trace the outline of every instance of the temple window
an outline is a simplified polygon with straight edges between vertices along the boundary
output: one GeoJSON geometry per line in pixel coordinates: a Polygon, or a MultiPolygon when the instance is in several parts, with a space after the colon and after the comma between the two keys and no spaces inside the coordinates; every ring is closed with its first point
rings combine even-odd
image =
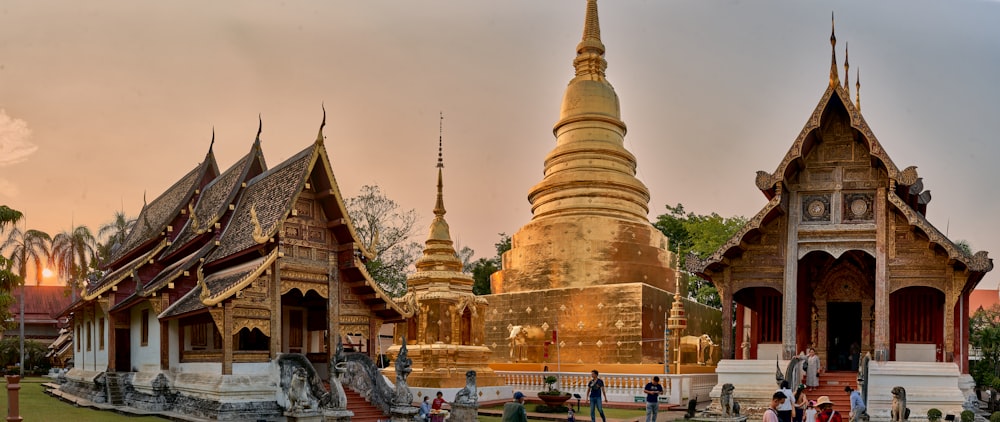
{"type": "Polygon", "coordinates": [[[86,325],[86,350],[91,352],[92,348],[92,331],[93,321],[89,321],[86,325]]]}
{"type": "Polygon", "coordinates": [[[76,334],[75,339],[77,352],[83,351],[82,350],[82,344],[81,327],[79,323],[76,326],[76,334]]]}
{"type": "Polygon", "coordinates": [[[182,362],[194,362],[217,361],[221,359],[222,347],[222,338],[210,316],[205,314],[180,319],[179,341],[182,362]]]}
{"type": "Polygon", "coordinates": [[[104,350],[105,346],[105,318],[99,318],[98,331],[98,338],[99,350],[104,350]]]}
{"type": "Polygon", "coordinates": [[[251,328],[243,327],[234,337],[234,341],[235,345],[234,350],[239,351],[268,351],[270,344],[270,338],[257,328],[249,329],[251,328]]]}
{"type": "Polygon", "coordinates": [[[775,294],[763,294],[760,298],[758,333],[759,343],[781,343],[782,314],[782,296],[775,294]]]}
{"type": "Polygon", "coordinates": [[[149,338],[149,309],[145,309],[141,311],[140,322],[140,346],[148,346],[149,338]]]}

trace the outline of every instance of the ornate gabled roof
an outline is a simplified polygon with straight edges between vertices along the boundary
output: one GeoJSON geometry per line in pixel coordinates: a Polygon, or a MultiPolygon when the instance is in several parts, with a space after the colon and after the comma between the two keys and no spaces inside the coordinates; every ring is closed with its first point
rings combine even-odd
{"type": "Polygon", "coordinates": [[[276,247],[272,252],[265,256],[241,264],[236,266],[227,268],[207,276],[202,275],[203,266],[198,268],[198,285],[179,300],[161,313],[160,318],[166,318],[178,316],[205,308],[213,306],[231,297],[258,278],[278,258],[278,251],[276,247]]]}
{"type": "Polygon", "coordinates": [[[212,226],[228,211],[228,206],[233,203],[242,183],[255,174],[250,174],[252,169],[257,168],[263,171],[266,167],[259,140],[254,142],[249,153],[243,157],[205,187],[194,206],[189,206],[190,217],[172,244],[164,253],[164,257],[171,255],[181,249],[188,243],[207,231],[212,230],[212,226]],[[252,165],[257,162],[257,166],[252,165]]]}
{"type": "Polygon", "coordinates": [[[215,244],[210,242],[204,245],[198,250],[178,260],[164,269],[154,278],[147,283],[140,289],[136,289],[136,294],[142,297],[147,297],[172,282],[186,273],[190,273],[195,266],[213,249],[215,248],[215,244]]]}
{"type": "Polygon", "coordinates": [[[252,179],[244,190],[229,223],[222,233],[219,246],[205,260],[210,263],[230,256],[266,242],[277,233],[284,220],[289,214],[306,181],[317,155],[317,146],[310,146],[272,169],[252,179]]]}
{"type": "Polygon", "coordinates": [[[95,283],[87,286],[85,290],[81,295],[82,299],[89,301],[99,296],[116,285],[127,277],[133,276],[138,269],[144,265],[151,262],[154,256],[162,250],[166,245],[166,240],[162,240],[157,246],[126,264],[107,274],[95,283]]]}
{"type": "Polygon", "coordinates": [[[947,253],[950,260],[963,263],[971,272],[985,273],[993,270],[993,264],[986,251],[980,251],[973,254],[968,254],[956,245],[928,221],[925,216],[917,212],[908,205],[894,192],[888,192],[888,201],[905,216],[910,225],[918,228],[926,234],[930,242],[941,246],[947,253]]]}
{"type": "Polygon", "coordinates": [[[198,165],[150,203],[144,205],[132,229],[126,237],[124,242],[115,252],[110,262],[113,264],[132,253],[134,249],[161,235],[170,223],[190,201],[195,192],[200,186],[200,182],[208,178],[215,178],[219,172],[214,153],[210,150],[204,161],[198,165]]]}
{"type": "Polygon", "coordinates": [[[889,178],[895,181],[900,185],[908,186],[916,182],[918,175],[914,166],[899,170],[877,139],[868,125],[861,113],[850,100],[850,94],[841,84],[831,84],[827,88],[813,112],[796,139],[774,172],[758,171],[756,178],[756,185],[769,198],[775,195],[775,184],[785,180],[799,167],[791,165],[807,156],[811,149],[812,143],[808,141],[815,130],[820,128],[824,114],[828,108],[838,104],[845,108],[850,118],[850,126],[859,132],[866,143],[871,155],[877,159],[886,168],[889,178]]]}

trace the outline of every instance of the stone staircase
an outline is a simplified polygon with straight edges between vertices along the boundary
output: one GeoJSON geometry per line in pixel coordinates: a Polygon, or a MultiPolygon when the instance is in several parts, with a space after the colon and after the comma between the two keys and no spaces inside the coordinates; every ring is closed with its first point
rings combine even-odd
{"type": "Polygon", "coordinates": [[[118,374],[115,372],[106,372],[105,374],[107,399],[109,404],[113,406],[124,406],[124,393],[122,384],[118,374]]]}
{"type": "Polygon", "coordinates": [[[347,400],[347,409],[353,412],[352,422],[370,422],[389,421],[390,417],[386,415],[379,409],[370,403],[357,392],[350,388],[345,388],[345,393],[347,400]]]}
{"type": "Polygon", "coordinates": [[[834,402],[834,410],[841,414],[842,418],[846,421],[850,410],[850,398],[848,393],[844,392],[844,386],[850,386],[857,389],[857,372],[851,371],[845,371],[843,372],[826,372],[819,376],[820,384],[816,391],[806,392],[809,400],[816,400],[821,396],[828,396],[831,401],[834,402]]]}

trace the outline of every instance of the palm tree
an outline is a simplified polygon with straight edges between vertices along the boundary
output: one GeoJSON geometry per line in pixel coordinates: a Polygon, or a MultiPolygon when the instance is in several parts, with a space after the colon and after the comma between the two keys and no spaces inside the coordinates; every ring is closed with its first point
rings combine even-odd
{"type": "Polygon", "coordinates": [[[136,222],[136,219],[128,217],[123,211],[116,211],[113,220],[101,225],[98,231],[98,238],[105,240],[96,244],[96,252],[102,262],[106,263],[116,249],[125,243],[126,237],[136,222]]]}
{"type": "Polygon", "coordinates": [[[97,241],[87,226],[78,226],[68,231],[64,231],[53,237],[52,242],[51,258],[50,262],[60,275],[72,288],[75,296],[76,290],[88,276],[91,270],[91,265],[94,261],[97,248],[97,241]]]}
{"type": "Polygon", "coordinates": [[[37,271],[36,278],[40,279],[44,264],[50,257],[49,246],[52,238],[46,233],[38,230],[22,230],[15,226],[6,240],[0,246],[0,253],[8,251],[12,267],[18,270],[18,281],[21,286],[19,305],[20,309],[20,346],[21,356],[20,375],[24,376],[24,309],[25,303],[24,286],[29,266],[34,265],[37,271]]]}
{"type": "MultiPolygon", "coordinates": [[[[17,277],[12,271],[12,262],[6,259],[4,256],[0,255],[0,295],[6,294],[12,290],[17,285],[17,277]]],[[[23,216],[21,212],[10,208],[3,204],[0,208],[0,234],[2,234],[7,224],[16,224],[23,216]]],[[[5,305],[0,311],[0,315],[5,316],[1,313],[8,308],[5,305]]],[[[4,322],[8,319],[4,317],[4,322]]]]}

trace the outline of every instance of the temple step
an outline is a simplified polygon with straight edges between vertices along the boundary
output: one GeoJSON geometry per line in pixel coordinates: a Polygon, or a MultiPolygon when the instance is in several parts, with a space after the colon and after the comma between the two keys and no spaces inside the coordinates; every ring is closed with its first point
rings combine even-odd
{"type": "Polygon", "coordinates": [[[821,396],[828,396],[831,401],[834,402],[834,410],[841,414],[845,421],[850,410],[850,395],[844,391],[844,386],[849,386],[853,388],[857,388],[857,373],[852,371],[845,371],[843,372],[827,372],[820,375],[819,380],[820,384],[815,391],[805,392],[810,400],[816,400],[821,396]]]}
{"type": "Polygon", "coordinates": [[[347,409],[353,412],[352,422],[372,422],[385,421],[389,420],[389,416],[384,414],[382,411],[370,403],[357,392],[350,388],[345,388],[345,394],[347,398],[347,409]]]}
{"type": "Polygon", "coordinates": [[[114,406],[124,406],[124,395],[120,380],[116,372],[105,372],[106,386],[106,391],[108,403],[114,406]]]}

